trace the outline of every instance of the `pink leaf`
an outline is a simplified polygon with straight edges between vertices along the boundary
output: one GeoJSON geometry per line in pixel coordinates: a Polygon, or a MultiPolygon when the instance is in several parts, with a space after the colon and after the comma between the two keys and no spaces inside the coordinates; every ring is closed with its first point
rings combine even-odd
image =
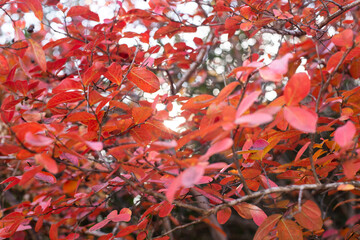
{"type": "Polygon", "coordinates": [[[282,75],[287,73],[288,71],[288,63],[289,59],[293,58],[293,54],[289,53],[288,53],[281,58],[273,61],[272,61],[268,67],[274,72],[282,75]]]}
{"type": "Polygon", "coordinates": [[[345,147],[349,146],[352,142],[352,140],[354,137],[356,133],[356,128],[354,124],[350,121],[347,121],[346,124],[336,129],[334,135],[334,139],[337,144],[341,147],[345,147]]]}
{"type": "Polygon", "coordinates": [[[117,210],[112,211],[109,215],[108,213],[107,219],[109,219],[114,222],[118,222],[123,221],[127,222],[131,220],[131,214],[132,214],[131,210],[127,208],[123,208],[120,212],[121,213],[117,214],[117,210]]]}
{"type": "Polygon", "coordinates": [[[298,130],[309,133],[315,133],[316,131],[316,126],[318,117],[316,113],[307,109],[305,109],[298,107],[285,107],[284,110],[284,116],[285,118],[291,126],[298,130]]]}
{"type": "Polygon", "coordinates": [[[181,175],[181,182],[184,187],[188,188],[193,186],[198,183],[204,174],[205,170],[203,166],[199,166],[199,165],[197,166],[193,166],[185,170],[181,175]]]}
{"type": "Polygon", "coordinates": [[[239,117],[248,110],[253,103],[258,99],[258,97],[261,93],[261,91],[255,91],[246,96],[241,102],[238,109],[237,108],[236,116],[234,117],[238,118],[239,117]]]}
{"type": "Polygon", "coordinates": [[[90,148],[95,151],[101,151],[103,148],[103,143],[101,142],[85,141],[86,145],[90,148]]]}
{"type": "Polygon", "coordinates": [[[264,212],[264,211],[259,208],[255,208],[250,211],[250,212],[254,222],[255,222],[256,225],[260,226],[264,221],[267,217],[267,216],[264,212]]]}
{"type": "Polygon", "coordinates": [[[263,139],[259,139],[255,141],[251,147],[250,150],[262,150],[267,146],[270,144],[265,140],[263,139]]]}
{"type": "Polygon", "coordinates": [[[245,115],[240,117],[235,120],[235,124],[245,124],[249,127],[256,127],[256,126],[270,122],[273,120],[273,116],[267,113],[255,112],[256,113],[245,115]]]}
{"type": "Polygon", "coordinates": [[[224,151],[228,149],[232,146],[233,142],[234,141],[230,138],[226,138],[219,141],[217,142],[211,146],[208,150],[205,155],[201,156],[199,159],[199,161],[206,161],[210,158],[209,157],[217,153],[224,151]]]}
{"type": "Polygon", "coordinates": [[[90,231],[95,231],[103,227],[111,221],[108,219],[106,219],[96,224],[92,227],[88,230],[90,231]]]}
{"type": "Polygon", "coordinates": [[[181,186],[181,177],[179,176],[175,178],[167,189],[166,194],[166,196],[169,202],[172,203],[174,199],[175,195],[177,191],[181,186]]]}
{"type": "Polygon", "coordinates": [[[49,144],[53,143],[53,139],[49,138],[45,136],[40,135],[36,135],[30,132],[27,132],[25,135],[25,141],[30,144],[37,147],[46,146],[51,145],[49,144]]]}

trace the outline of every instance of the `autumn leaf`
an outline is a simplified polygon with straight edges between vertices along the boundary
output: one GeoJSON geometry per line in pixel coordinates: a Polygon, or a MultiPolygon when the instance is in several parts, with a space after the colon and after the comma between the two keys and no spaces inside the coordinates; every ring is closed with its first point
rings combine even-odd
{"type": "MultiPolygon", "coordinates": [[[[323,224],[323,221],[321,216],[321,212],[318,206],[313,201],[309,200],[307,200],[301,207],[301,211],[294,215],[296,222],[298,222],[301,226],[306,228],[310,230],[311,231],[316,231],[321,229],[323,224]]],[[[294,209],[295,212],[299,210],[297,206],[294,209]]]]}
{"type": "Polygon", "coordinates": [[[346,124],[336,129],[334,135],[334,139],[337,144],[341,147],[345,148],[350,146],[354,137],[356,133],[356,128],[354,124],[350,121],[347,121],[346,124]]]}
{"type": "Polygon", "coordinates": [[[254,239],[255,240],[263,240],[275,226],[278,222],[282,215],[278,214],[273,214],[265,219],[263,222],[258,228],[255,234],[254,239]]]}
{"type": "Polygon", "coordinates": [[[282,218],[279,222],[277,226],[278,234],[279,236],[279,240],[302,240],[303,238],[302,230],[301,230],[300,226],[293,221],[292,220],[284,219],[282,218]]]}
{"type": "Polygon", "coordinates": [[[86,19],[95,21],[99,22],[99,18],[98,14],[91,11],[89,7],[90,6],[75,6],[71,7],[67,14],[68,17],[73,17],[80,16],[86,19]]]}
{"type": "Polygon", "coordinates": [[[120,85],[122,82],[123,78],[122,73],[122,69],[120,64],[114,62],[108,67],[106,73],[105,71],[104,76],[110,80],[112,82],[118,85],[120,85]]]}
{"type": "Polygon", "coordinates": [[[8,62],[5,57],[1,54],[0,55],[0,74],[3,75],[7,75],[9,73],[10,69],[8,62]]]}
{"type": "Polygon", "coordinates": [[[102,69],[98,69],[96,65],[93,65],[93,66],[86,70],[86,72],[84,73],[82,78],[84,86],[88,86],[90,84],[94,82],[97,82],[101,76],[104,72],[104,70],[102,69]]]}
{"type": "Polygon", "coordinates": [[[231,208],[227,207],[223,209],[222,209],[217,212],[217,219],[220,225],[221,224],[225,224],[228,220],[230,218],[231,214],[232,213],[231,208]]]}
{"type": "Polygon", "coordinates": [[[232,146],[233,142],[234,141],[230,138],[225,138],[213,144],[204,155],[199,158],[199,161],[206,161],[210,158],[209,157],[217,153],[224,151],[228,149],[232,146]]]}
{"type": "Polygon", "coordinates": [[[48,156],[48,154],[44,153],[40,154],[36,154],[35,157],[36,162],[44,167],[45,167],[45,169],[54,174],[57,174],[58,172],[58,166],[56,162],[52,157],[48,156]]]}
{"type": "Polygon", "coordinates": [[[150,71],[145,68],[137,67],[133,67],[127,76],[128,79],[138,87],[145,92],[152,93],[153,93],[160,89],[160,83],[156,75],[150,71]]]}
{"type": "Polygon", "coordinates": [[[53,143],[53,139],[50,138],[42,135],[36,135],[30,132],[27,132],[25,135],[25,141],[33,146],[39,147],[43,146],[47,146],[53,143]]]}
{"type": "Polygon", "coordinates": [[[31,50],[35,58],[35,60],[40,67],[42,71],[46,72],[47,68],[47,66],[45,54],[41,45],[32,39],[28,39],[28,41],[30,45],[31,50]]]}
{"type": "Polygon", "coordinates": [[[43,9],[40,1],[38,0],[26,0],[25,2],[28,7],[32,10],[37,18],[41,21],[43,20],[43,9]]]}
{"type": "Polygon", "coordinates": [[[47,104],[47,108],[53,108],[63,103],[69,103],[76,102],[80,100],[83,100],[84,98],[82,94],[78,92],[63,92],[65,93],[60,93],[54,96],[49,100],[47,104]]]}
{"type": "Polygon", "coordinates": [[[203,176],[205,171],[204,167],[199,165],[197,166],[193,166],[191,167],[186,169],[181,175],[181,185],[187,188],[191,187],[198,183],[203,176]]]}
{"type": "Polygon", "coordinates": [[[317,120],[318,118],[316,113],[310,110],[298,107],[285,107],[284,110],[284,116],[288,123],[293,127],[298,130],[305,132],[311,133],[315,133],[316,132],[316,128],[317,120]]]}
{"type": "Polygon", "coordinates": [[[310,80],[307,74],[305,73],[295,73],[290,79],[286,85],[284,91],[285,100],[287,105],[293,105],[297,104],[302,100],[309,94],[310,90],[310,80]]]}
{"type": "Polygon", "coordinates": [[[238,118],[250,108],[258,98],[261,93],[261,91],[254,91],[246,96],[241,102],[237,110],[236,114],[236,118],[238,118]]]}
{"type": "Polygon", "coordinates": [[[332,42],[337,46],[341,47],[345,47],[350,48],[353,44],[353,35],[354,37],[353,30],[351,29],[346,29],[344,30],[338,34],[334,35],[331,39],[332,42]]]}

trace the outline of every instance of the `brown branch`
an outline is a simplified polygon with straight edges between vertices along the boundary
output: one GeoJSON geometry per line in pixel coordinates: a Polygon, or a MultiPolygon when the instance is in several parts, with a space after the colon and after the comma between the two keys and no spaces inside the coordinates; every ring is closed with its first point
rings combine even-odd
{"type": "Polygon", "coordinates": [[[274,187],[260,191],[251,193],[250,195],[247,195],[229,202],[218,205],[206,211],[201,218],[195,220],[189,223],[184,224],[176,227],[162,234],[161,236],[167,235],[179,229],[182,229],[195,224],[200,223],[204,219],[209,216],[215,214],[220,210],[230,207],[234,206],[242,202],[245,202],[253,199],[262,198],[267,195],[275,193],[289,193],[295,191],[303,192],[305,190],[332,190],[337,188],[342,185],[349,184],[353,185],[355,187],[360,188],[360,181],[352,181],[348,182],[341,182],[325,184],[314,184],[292,185],[280,187],[274,187]]]}
{"type": "Polygon", "coordinates": [[[309,184],[297,185],[293,185],[278,187],[274,187],[253,193],[231,201],[226,203],[221,204],[214,207],[206,212],[206,215],[214,214],[218,211],[225,208],[229,207],[234,206],[242,202],[248,201],[253,199],[260,198],[273,193],[287,193],[295,191],[314,190],[330,190],[335,189],[342,185],[349,184],[353,185],[355,187],[360,187],[360,181],[351,181],[347,182],[340,182],[325,184],[309,184]]]}

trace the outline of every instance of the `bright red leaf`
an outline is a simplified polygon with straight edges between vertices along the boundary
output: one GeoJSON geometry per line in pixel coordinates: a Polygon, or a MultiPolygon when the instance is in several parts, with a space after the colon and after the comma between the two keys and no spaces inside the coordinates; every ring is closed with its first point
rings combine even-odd
{"type": "Polygon", "coordinates": [[[145,68],[137,67],[133,67],[127,76],[128,79],[132,82],[138,87],[145,92],[147,92],[151,93],[155,92],[160,89],[160,84],[159,80],[155,74],[145,68]]]}
{"type": "Polygon", "coordinates": [[[310,80],[307,74],[305,73],[295,73],[290,79],[286,85],[284,90],[284,94],[285,100],[287,105],[293,105],[297,104],[302,100],[309,94],[310,90],[310,80]]]}

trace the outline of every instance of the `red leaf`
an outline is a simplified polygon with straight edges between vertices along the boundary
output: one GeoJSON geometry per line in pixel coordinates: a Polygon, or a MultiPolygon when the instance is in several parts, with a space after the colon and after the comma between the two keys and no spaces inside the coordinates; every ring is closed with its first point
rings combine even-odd
{"type": "Polygon", "coordinates": [[[27,6],[32,10],[30,11],[33,11],[36,17],[41,21],[43,20],[43,9],[40,1],[38,0],[28,0],[24,1],[27,6]]]}
{"type": "Polygon", "coordinates": [[[204,167],[199,165],[197,166],[193,166],[185,170],[181,175],[181,182],[184,187],[188,188],[193,186],[199,182],[203,176],[205,171],[204,167]]]}
{"type": "Polygon", "coordinates": [[[347,121],[346,124],[336,129],[334,133],[334,139],[335,141],[339,146],[344,148],[347,147],[352,143],[352,139],[353,139],[356,133],[356,128],[354,124],[350,121],[347,121]]]}
{"type": "Polygon", "coordinates": [[[278,214],[274,214],[266,218],[263,222],[259,227],[256,232],[254,238],[254,240],[263,240],[274,227],[282,216],[283,215],[278,214]]]}
{"type": "Polygon", "coordinates": [[[7,75],[9,73],[10,69],[8,62],[5,57],[1,54],[0,55],[0,74],[3,75],[7,75]]]}
{"type": "Polygon", "coordinates": [[[5,191],[9,189],[14,186],[20,182],[20,178],[18,177],[12,176],[1,182],[0,183],[1,184],[7,183],[10,182],[3,191],[5,191]]]}
{"type": "Polygon", "coordinates": [[[309,110],[298,107],[285,107],[284,110],[284,116],[285,118],[291,126],[301,131],[310,133],[314,133],[316,132],[316,128],[317,120],[318,118],[316,113],[309,110]]]}
{"type": "Polygon", "coordinates": [[[298,161],[302,155],[304,153],[311,142],[308,142],[304,144],[298,152],[295,158],[294,162],[298,161]]]}
{"type": "Polygon", "coordinates": [[[183,105],[181,109],[183,110],[190,109],[192,110],[201,109],[205,107],[207,107],[213,102],[214,98],[213,96],[205,94],[204,94],[197,96],[190,99],[184,104],[183,105]]]}
{"type": "Polygon", "coordinates": [[[47,108],[53,108],[63,103],[69,103],[76,102],[80,100],[83,100],[84,98],[82,94],[78,92],[62,92],[64,93],[60,93],[54,96],[49,100],[47,104],[47,108]]]}
{"type": "Polygon", "coordinates": [[[45,54],[40,44],[31,39],[28,39],[28,41],[30,45],[30,47],[34,55],[36,61],[40,67],[42,71],[46,72],[47,68],[47,66],[45,54]]]}
{"type": "Polygon", "coordinates": [[[285,219],[281,219],[278,224],[277,227],[279,238],[279,240],[302,240],[303,238],[302,230],[301,229],[299,225],[294,222],[295,221],[285,219]]]}
{"type": "Polygon", "coordinates": [[[134,107],[132,110],[132,115],[134,122],[134,124],[137,124],[145,122],[148,118],[152,116],[153,109],[149,107],[134,107]]]}
{"type": "Polygon", "coordinates": [[[159,90],[160,86],[160,84],[159,80],[155,74],[145,68],[137,67],[133,67],[135,68],[132,68],[127,77],[128,79],[138,87],[145,92],[152,93],[153,93],[159,90]]]}
{"type": "Polygon", "coordinates": [[[360,160],[358,159],[348,159],[350,160],[346,160],[342,163],[343,171],[347,179],[353,179],[358,171],[360,170],[360,160]]]}
{"type": "Polygon", "coordinates": [[[34,167],[27,171],[23,174],[19,183],[20,186],[24,185],[31,179],[32,179],[35,175],[36,174],[41,171],[42,167],[43,166],[38,166],[34,167]]]}
{"type": "Polygon", "coordinates": [[[327,63],[326,70],[327,71],[330,73],[332,73],[335,69],[339,63],[343,56],[344,52],[342,51],[336,53],[331,56],[327,63]]]}
{"type": "Polygon", "coordinates": [[[351,76],[355,79],[360,78],[360,59],[358,58],[354,59],[353,60],[351,63],[349,71],[350,71],[351,76]]]}
{"type": "Polygon", "coordinates": [[[83,82],[84,85],[87,86],[92,83],[95,82],[97,82],[101,76],[104,72],[104,70],[100,69],[98,69],[96,65],[94,65],[88,69],[87,70],[84,74],[82,78],[83,82]]]}
{"type": "Polygon", "coordinates": [[[167,201],[163,201],[160,208],[159,213],[158,212],[159,217],[164,217],[168,216],[171,212],[174,206],[175,205],[173,205],[167,201]]]}
{"type": "Polygon", "coordinates": [[[214,102],[218,104],[219,103],[225,100],[233,91],[239,84],[239,82],[233,82],[229,84],[222,89],[214,101],[214,102]]]}
{"type": "Polygon", "coordinates": [[[263,211],[263,210],[256,206],[255,205],[244,202],[241,203],[233,206],[233,207],[238,213],[240,216],[246,219],[251,219],[251,217],[258,226],[262,224],[263,222],[267,217],[267,216],[263,211]]]}
{"type": "Polygon", "coordinates": [[[287,105],[293,105],[298,103],[302,100],[309,94],[310,90],[310,80],[307,74],[305,73],[295,73],[288,82],[285,87],[284,92],[285,102],[286,100],[287,105]]]}
{"type": "Polygon", "coordinates": [[[90,6],[74,6],[72,7],[71,7],[67,14],[68,17],[73,17],[80,16],[86,19],[95,21],[100,22],[98,14],[91,11],[89,7],[90,6]]]}
{"type": "Polygon", "coordinates": [[[346,29],[340,33],[333,36],[331,40],[335,45],[341,47],[345,47],[350,48],[353,44],[353,37],[354,35],[352,30],[350,29],[346,29]]]}
{"type": "MultiPolygon", "coordinates": [[[[301,207],[301,211],[298,213],[294,215],[295,219],[299,224],[305,228],[309,229],[311,231],[316,231],[321,229],[323,224],[323,221],[321,216],[321,212],[318,206],[313,201],[307,200],[301,207]]],[[[297,205],[294,209],[295,212],[299,210],[297,205]]]]}
{"type": "Polygon", "coordinates": [[[119,214],[117,214],[117,210],[113,210],[109,215],[108,213],[107,219],[108,219],[114,222],[118,222],[123,221],[127,222],[131,220],[131,214],[132,214],[131,210],[127,208],[122,208],[119,214]]]}
{"type": "Polygon", "coordinates": [[[118,238],[126,236],[135,231],[138,229],[137,225],[132,225],[128,226],[120,230],[116,236],[116,238],[118,238]]]}
{"type": "Polygon", "coordinates": [[[107,72],[104,73],[104,76],[110,80],[112,82],[119,85],[122,83],[123,78],[122,73],[122,69],[120,64],[114,62],[107,68],[107,72]]]}
{"type": "Polygon", "coordinates": [[[252,27],[253,26],[252,22],[245,22],[240,24],[240,28],[241,30],[247,32],[245,31],[249,31],[252,27]]]}
{"type": "Polygon", "coordinates": [[[45,153],[41,153],[43,154],[36,154],[35,157],[36,162],[42,166],[46,168],[45,169],[54,174],[57,174],[58,172],[58,167],[56,162],[53,158],[49,156],[45,153]]]}
{"type": "Polygon", "coordinates": [[[221,224],[225,224],[228,220],[230,218],[231,214],[232,213],[231,208],[227,207],[227,208],[219,210],[217,213],[217,219],[220,225],[221,224]]]}

